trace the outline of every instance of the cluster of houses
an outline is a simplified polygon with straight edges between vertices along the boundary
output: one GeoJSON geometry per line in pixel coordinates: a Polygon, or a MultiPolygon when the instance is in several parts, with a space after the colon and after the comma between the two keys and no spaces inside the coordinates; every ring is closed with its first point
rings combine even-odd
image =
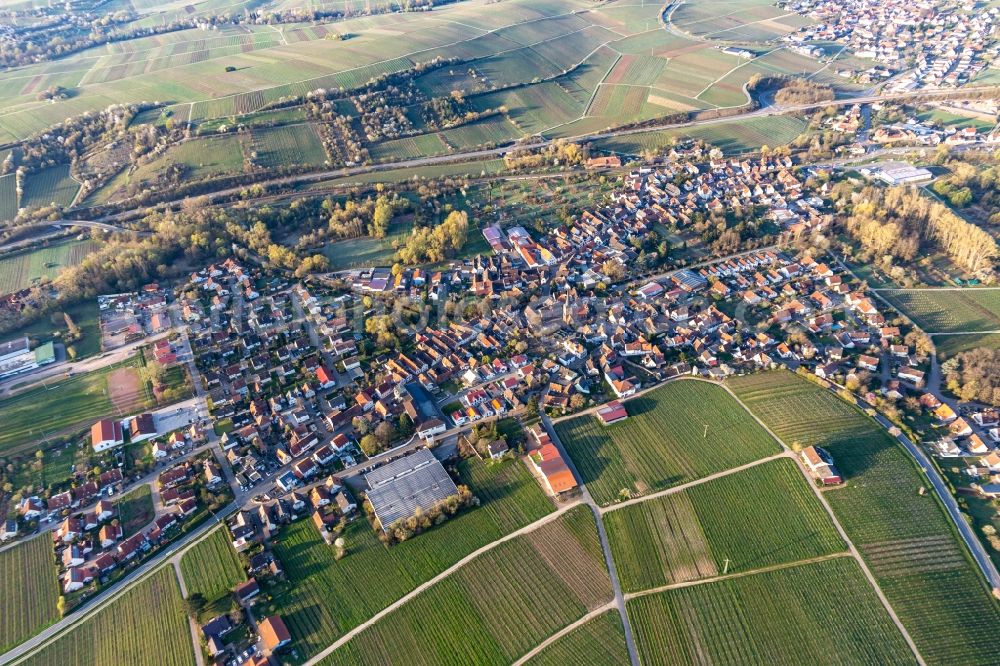
{"type": "MultiPolygon", "coordinates": [[[[650,315],[652,293],[642,293],[639,309],[627,300],[576,295],[613,280],[600,272],[609,260],[631,267],[639,255],[633,240],[646,238],[657,226],[682,229],[711,214],[738,207],[762,210],[779,228],[795,233],[826,226],[831,217],[821,212],[822,200],[808,194],[787,157],[767,156],[754,160],[712,158],[702,165],[694,163],[699,154],[676,149],[676,161],[657,168],[642,168],[627,175],[622,188],[604,205],[585,211],[571,223],[534,239],[523,227],[489,226],[482,232],[495,254],[482,255],[440,271],[374,269],[352,273],[351,282],[355,294],[391,294],[436,300],[451,293],[490,303],[491,313],[429,326],[414,334],[415,348],[383,358],[374,370],[393,385],[414,382],[431,391],[451,381],[464,388],[456,408],[445,415],[457,426],[517,410],[529,394],[538,394],[542,408],[568,410],[575,394],[589,393],[592,382],[607,381],[617,397],[629,397],[641,386],[623,357],[654,370],[664,365],[664,356],[649,339],[663,330],[622,330],[638,311],[640,323],[650,315]],[[555,354],[510,353],[511,343],[523,339],[526,330],[536,337],[554,336],[555,354]],[[607,342],[620,352],[589,358],[592,347],[607,342]],[[545,287],[549,294],[518,307],[524,296],[545,287]]],[[[351,331],[345,313],[350,305],[342,300],[335,305],[316,308],[316,324],[331,335],[331,346],[346,344],[339,336],[351,331]]],[[[396,414],[377,386],[361,391],[355,399],[365,412],[396,414]]],[[[723,313],[711,310],[686,313],[679,306],[674,321],[693,320],[697,326],[714,327],[725,321],[723,313]]],[[[687,277],[696,285],[705,279],[694,274],[687,277]]],[[[347,354],[353,353],[353,339],[347,336],[347,354]]]]}
{"type": "Polygon", "coordinates": [[[88,474],[79,476],[75,485],[69,489],[53,493],[47,500],[35,495],[22,498],[4,524],[0,536],[0,540],[5,541],[19,536],[23,524],[37,524],[51,521],[64,516],[69,512],[91,505],[101,497],[121,489],[124,479],[121,469],[113,468],[106,471],[102,471],[94,476],[88,474]]]}
{"type": "MultiPolygon", "coordinates": [[[[240,626],[234,623],[229,615],[218,615],[199,627],[209,655],[217,665],[260,666],[275,666],[282,662],[274,655],[292,642],[290,633],[280,615],[265,616],[256,623],[256,639],[238,654],[232,654],[238,651],[239,645],[227,642],[227,636],[240,626]]],[[[237,587],[232,593],[241,607],[251,608],[260,590],[256,582],[252,579],[237,587]]]]}
{"type": "Polygon", "coordinates": [[[159,438],[151,444],[152,458],[157,461],[161,461],[172,455],[185,449],[193,443],[203,442],[205,434],[201,427],[195,423],[185,428],[173,430],[168,433],[160,433],[155,415],[151,413],[143,413],[123,419],[104,418],[94,423],[91,428],[91,447],[96,454],[125,445],[126,441],[135,444],[159,438]]]}
{"type": "MultiPolygon", "coordinates": [[[[64,594],[79,592],[93,581],[105,579],[115,571],[128,565],[170,537],[181,523],[197,513],[199,505],[193,482],[201,464],[207,469],[208,462],[200,463],[186,463],[164,470],[156,480],[162,508],[149,524],[132,534],[126,535],[122,532],[127,526],[122,524],[119,505],[106,498],[100,499],[88,509],[66,516],[53,532],[57,557],[61,565],[60,577],[64,594]]],[[[101,484],[90,481],[87,486],[49,498],[48,512],[78,508],[101,494],[101,484]]],[[[17,509],[26,518],[41,515],[41,507],[36,498],[27,498],[17,509]]],[[[108,488],[121,479],[120,470],[113,470],[104,481],[108,488]]]]}
{"type": "Polygon", "coordinates": [[[971,0],[921,0],[915,3],[896,0],[794,0],[787,6],[795,12],[810,15],[816,22],[782,38],[797,47],[834,42],[846,46],[856,57],[873,61],[873,65],[862,72],[841,69],[842,76],[856,76],[865,82],[887,79],[903,72],[892,81],[890,89],[898,91],[929,87],[957,87],[972,80],[995,60],[998,52],[996,18],[999,10],[995,7],[984,7],[971,0]]]}
{"type": "MultiPolygon", "coordinates": [[[[234,547],[239,553],[259,544],[266,544],[285,525],[309,513],[322,534],[332,533],[330,527],[340,519],[349,520],[356,516],[357,506],[349,492],[335,475],[314,481],[308,486],[293,490],[278,498],[256,503],[254,508],[244,508],[229,519],[228,524],[234,547]]],[[[273,564],[271,574],[280,573],[280,567],[270,554],[273,564]]]]}
{"type": "MultiPolygon", "coordinates": [[[[338,383],[330,352],[315,346],[303,321],[295,320],[293,296],[285,283],[270,283],[257,292],[257,276],[243,269],[236,261],[232,260],[196,273],[192,279],[208,296],[196,301],[185,300],[182,305],[191,330],[191,342],[203,384],[209,394],[214,419],[232,422],[232,429],[221,438],[240,485],[245,489],[262,481],[272,463],[292,466],[293,479],[305,480],[336,461],[353,464],[357,438],[348,435],[352,417],[340,418],[348,409],[345,398],[327,394],[338,383]]],[[[314,301],[303,288],[300,302],[307,311],[313,308],[314,301]]]]}
{"type": "Polygon", "coordinates": [[[979,457],[964,470],[975,481],[974,486],[987,496],[1000,498],[1000,456],[997,452],[997,447],[1000,442],[1000,412],[995,408],[984,408],[975,410],[965,415],[959,415],[950,405],[943,403],[929,393],[920,398],[921,406],[933,416],[941,430],[941,436],[931,443],[935,454],[942,458],[960,458],[979,457]]]}
{"type": "Polygon", "coordinates": [[[148,335],[156,335],[170,329],[171,323],[168,311],[167,293],[156,283],[149,283],[137,292],[98,295],[97,299],[105,348],[115,347],[141,340],[148,335]]]}
{"type": "Polygon", "coordinates": [[[970,125],[960,129],[952,126],[943,127],[929,120],[921,120],[915,117],[910,117],[901,122],[880,125],[873,130],[869,140],[879,144],[901,144],[936,146],[940,144],[949,145],[962,145],[982,143],[991,144],[1000,143],[1000,132],[981,132],[974,126],[970,125]]]}

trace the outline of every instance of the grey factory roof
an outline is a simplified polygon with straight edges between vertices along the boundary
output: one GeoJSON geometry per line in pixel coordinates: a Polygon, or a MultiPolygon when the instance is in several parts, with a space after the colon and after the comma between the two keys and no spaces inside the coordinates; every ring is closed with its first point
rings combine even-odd
{"type": "Polygon", "coordinates": [[[430,451],[422,448],[413,454],[394,461],[367,474],[366,479],[370,488],[367,497],[385,532],[397,520],[410,517],[419,509],[428,510],[438,502],[458,493],[457,487],[446,470],[430,451]]]}

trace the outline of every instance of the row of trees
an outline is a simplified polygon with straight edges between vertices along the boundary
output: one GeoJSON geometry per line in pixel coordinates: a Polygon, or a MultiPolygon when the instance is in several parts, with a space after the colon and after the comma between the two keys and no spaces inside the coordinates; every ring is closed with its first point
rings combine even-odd
{"type": "Polygon", "coordinates": [[[843,183],[835,191],[838,207],[852,209],[846,220],[846,228],[865,250],[876,256],[890,255],[905,260],[915,260],[924,244],[933,244],[948,255],[958,266],[973,273],[991,271],[995,262],[1000,256],[1000,248],[990,234],[961,218],[944,205],[922,196],[918,191],[903,187],[887,188],[867,187],[856,193],[851,185],[843,183]]]}

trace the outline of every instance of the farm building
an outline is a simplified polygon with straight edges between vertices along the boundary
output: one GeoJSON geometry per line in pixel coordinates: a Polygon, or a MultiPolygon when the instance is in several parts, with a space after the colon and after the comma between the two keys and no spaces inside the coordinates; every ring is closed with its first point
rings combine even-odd
{"type": "Polygon", "coordinates": [[[365,475],[369,488],[367,496],[384,532],[388,532],[389,526],[398,520],[410,517],[419,509],[425,511],[446,498],[458,494],[458,488],[445,469],[428,449],[420,449],[414,453],[387,464],[365,475]]]}
{"type": "Polygon", "coordinates": [[[542,480],[546,490],[549,494],[554,495],[571,490],[578,486],[575,477],[546,431],[539,426],[534,426],[530,431],[534,445],[530,451],[529,459],[542,480]]]}
{"type": "Polygon", "coordinates": [[[826,451],[821,448],[813,446],[809,446],[802,449],[801,456],[803,461],[810,473],[812,477],[823,485],[836,485],[842,483],[843,479],[833,463],[832,459],[826,451]]]}
{"type": "Polygon", "coordinates": [[[261,640],[265,648],[269,652],[274,652],[287,645],[291,642],[291,636],[285,624],[280,616],[276,615],[265,618],[259,623],[258,628],[261,640]]]}
{"type": "Polygon", "coordinates": [[[610,425],[628,418],[628,414],[624,405],[619,401],[612,401],[599,408],[596,413],[598,418],[603,425],[610,425]]]}

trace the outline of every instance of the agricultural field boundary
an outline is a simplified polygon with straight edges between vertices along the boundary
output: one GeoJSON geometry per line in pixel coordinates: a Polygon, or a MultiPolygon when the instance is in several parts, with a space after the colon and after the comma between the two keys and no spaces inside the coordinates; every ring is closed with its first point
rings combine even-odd
{"type": "Polygon", "coordinates": [[[540,653],[546,648],[571,632],[606,612],[617,610],[617,602],[613,600],[587,613],[583,617],[564,627],[555,633],[551,635],[527,653],[515,661],[511,666],[521,666],[529,661],[540,653]]]}
{"type": "MultiPolygon", "coordinates": [[[[457,40],[453,42],[419,49],[391,58],[337,71],[338,75],[368,68],[402,59],[409,59],[422,53],[447,49],[505,30],[530,24],[585,13],[585,10],[579,9],[569,12],[534,18],[487,30],[468,38],[457,40]]],[[[180,104],[179,106],[194,105],[200,103],[212,102],[239,97],[246,94],[264,91],[296,84],[301,84],[326,78],[327,74],[294,81],[288,81],[280,84],[247,90],[219,97],[208,98],[180,104]]],[[[491,55],[491,57],[505,53],[531,47],[548,40],[542,40],[539,42],[503,50],[491,55]]],[[[473,62],[484,58],[475,58],[468,62],[473,62]]]]}
{"type": "MultiPolygon", "coordinates": [[[[196,666],[204,666],[204,658],[201,647],[199,636],[199,629],[193,617],[187,617],[192,644],[196,661],[196,666]]],[[[175,557],[170,558],[169,563],[173,568],[179,587],[182,599],[188,599],[188,593],[184,577],[181,568],[179,558],[175,557]]]]}
{"type": "MultiPolygon", "coordinates": [[[[679,377],[669,381],[698,381],[722,387],[774,440],[782,447],[783,452],[769,458],[792,457],[806,481],[821,504],[835,527],[839,535],[848,546],[848,552],[856,561],[887,612],[913,653],[919,664],[923,666],[925,662],[919,652],[914,641],[895,612],[857,548],[846,532],[823,495],[809,477],[800,459],[794,454],[789,446],[779,437],[725,384],[697,377],[679,377]]],[[[674,491],[703,482],[706,478],[659,492],[666,495],[668,491],[674,491]]],[[[736,470],[727,470],[713,477],[724,476],[736,470]]],[[[744,467],[751,467],[766,461],[757,461],[744,467]]],[[[609,510],[616,506],[623,506],[627,503],[608,506],[609,510]]],[[[644,496],[636,500],[647,499],[652,496],[644,496]]],[[[557,436],[553,441],[558,441],[557,436]]]]}
{"type": "Polygon", "coordinates": [[[347,632],[327,647],[305,662],[304,666],[314,666],[363,631],[425,591],[446,578],[479,556],[492,550],[498,546],[517,537],[530,533],[560,517],[572,509],[583,504],[579,500],[566,504],[536,521],[504,536],[470,553],[443,571],[418,586],[362,623],[347,632]]]}
{"type": "Polygon", "coordinates": [[[174,549],[160,554],[160,559],[150,561],[120,581],[112,588],[112,592],[96,598],[96,601],[65,617],[16,647],[0,656],[0,665],[9,664],[19,664],[27,660],[37,651],[44,648],[51,639],[73,630],[81,623],[116,601],[121,594],[131,589],[166,567],[172,567],[171,558],[175,555],[181,555],[210,534],[215,526],[236,509],[235,503],[231,503],[228,507],[217,514],[216,521],[206,522],[190,533],[189,541],[177,541],[174,549]]]}
{"type": "Polygon", "coordinates": [[[757,466],[783,458],[794,458],[794,454],[787,450],[779,453],[728,469],[676,486],[618,503],[598,508],[602,516],[606,513],[621,509],[650,500],[656,499],[692,488],[757,466]]]}
{"type": "MultiPolygon", "coordinates": [[[[849,537],[823,494],[811,480],[800,458],[792,453],[790,447],[780,438],[727,386],[722,383],[723,387],[754,419],[768,433],[787,451],[791,454],[806,481],[823,506],[841,537],[848,546],[849,553],[853,556],[881,602],[921,666],[926,664],[914,641],[889,602],[870,569],[862,557],[856,546],[849,537]]],[[[709,381],[698,378],[690,378],[699,381],[709,381]]]]}
{"type": "Polygon", "coordinates": [[[645,590],[625,594],[626,601],[675,589],[685,588],[727,580],[746,577],[754,575],[804,566],[833,559],[848,558],[852,556],[850,552],[844,551],[795,561],[782,563],[735,573],[694,580],[673,583],[645,590]]]}

